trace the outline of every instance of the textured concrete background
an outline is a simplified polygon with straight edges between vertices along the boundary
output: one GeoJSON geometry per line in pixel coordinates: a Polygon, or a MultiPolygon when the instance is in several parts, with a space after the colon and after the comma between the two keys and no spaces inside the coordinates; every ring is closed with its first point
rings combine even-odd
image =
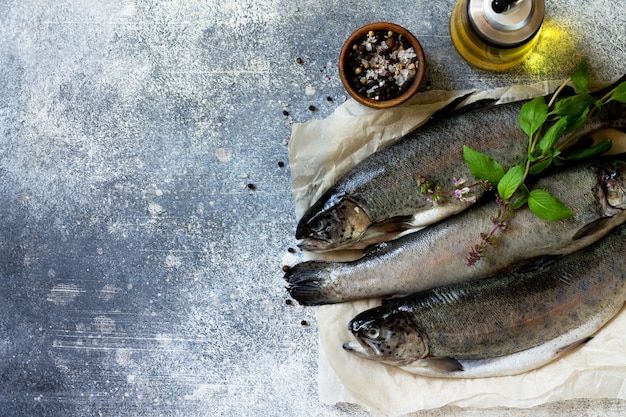
{"type": "MultiPolygon", "coordinates": [[[[587,56],[595,78],[608,79],[626,73],[626,7],[622,1],[593,1],[547,0],[546,28],[536,54],[525,64],[502,75],[472,69],[456,54],[449,37],[448,21],[455,0],[406,1],[270,0],[247,1],[75,0],[0,0],[0,364],[0,416],[284,416],[361,416],[366,414],[354,405],[327,406],[317,400],[317,331],[313,310],[287,304],[281,270],[295,228],[286,142],[292,123],[326,116],[346,98],[334,65],[343,40],[358,26],[376,20],[390,20],[405,26],[420,38],[428,59],[424,89],[485,88],[567,76],[581,57],[587,56]]],[[[613,400],[579,401],[546,405],[532,410],[463,410],[451,407],[420,414],[425,416],[578,415],[622,415],[626,403],[613,400]]]]}

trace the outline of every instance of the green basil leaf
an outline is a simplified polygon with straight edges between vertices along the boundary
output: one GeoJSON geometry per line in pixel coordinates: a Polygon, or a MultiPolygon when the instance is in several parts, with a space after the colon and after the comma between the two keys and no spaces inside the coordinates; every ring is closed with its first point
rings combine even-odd
{"type": "Polygon", "coordinates": [[[504,174],[504,167],[488,155],[473,149],[465,145],[463,147],[463,152],[464,158],[471,172],[476,178],[488,181],[492,186],[496,186],[504,174]]]}
{"type": "Polygon", "coordinates": [[[539,217],[551,221],[556,221],[571,217],[573,214],[569,208],[563,204],[560,200],[544,190],[538,189],[539,190],[534,190],[529,193],[528,204],[530,210],[539,217]]]}
{"type": "Polygon", "coordinates": [[[550,150],[554,147],[556,143],[564,132],[568,123],[566,118],[561,118],[548,129],[539,143],[539,147],[544,155],[548,154],[550,150]]]}
{"type": "Polygon", "coordinates": [[[590,107],[596,106],[595,100],[588,94],[581,94],[561,99],[554,104],[554,110],[548,114],[553,115],[578,119],[590,107]]]}
{"type": "Polygon", "coordinates": [[[612,146],[612,140],[606,140],[590,147],[575,150],[570,153],[565,159],[569,161],[574,160],[579,160],[593,157],[604,153],[610,150],[612,146]]]}
{"type": "Polygon", "coordinates": [[[541,155],[541,153],[536,151],[531,154],[533,155],[527,157],[528,160],[532,162],[534,162],[543,158],[546,155],[541,155]]]}
{"type": "Polygon", "coordinates": [[[588,72],[587,60],[583,59],[579,64],[577,68],[571,78],[575,91],[579,94],[583,94],[588,92],[588,83],[589,79],[588,72]]]}
{"type": "Polygon", "coordinates": [[[626,82],[623,82],[619,84],[611,95],[608,101],[614,100],[622,103],[626,103],[626,82]]]}
{"type": "Polygon", "coordinates": [[[547,119],[548,115],[548,108],[543,97],[536,97],[536,98],[524,104],[521,109],[518,119],[518,123],[521,129],[530,137],[540,128],[547,119]]]}
{"type": "Polygon", "coordinates": [[[527,204],[529,195],[529,191],[526,185],[522,184],[510,199],[511,203],[510,202],[512,210],[517,210],[527,204]]]}
{"type": "Polygon", "coordinates": [[[550,166],[551,163],[553,158],[549,158],[547,159],[542,161],[536,164],[530,166],[529,170],[529,174],[532,175],[536,175],[540,173],[550,166]]]}
{"type": "Polygon", "coordinates": [[[498,184],[497,187],[499,195],[505,200],[509,199],[523,182],[524,178],[525,166],[521,165],[515,165],[508,170],[501,179],[498,184]]]}
{"type": "Polygon", "coordinates": [[[575,131],[581,126],[584,124],[590,111],[590,109],[588,106],[578,118],[575,118],[567,117],[567,125],[565,131],[566,132],[571,132],[575,131]]]}

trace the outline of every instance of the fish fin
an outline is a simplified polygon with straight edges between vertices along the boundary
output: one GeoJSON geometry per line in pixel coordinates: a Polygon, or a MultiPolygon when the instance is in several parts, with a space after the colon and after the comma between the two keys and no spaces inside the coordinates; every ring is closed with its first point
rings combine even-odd
{"type": "Polygon", "coordinates": [[[408,294],[397,294],[381,299],[381,305],[383,305],[396,302],[400,299],[407,297],[408,294]]]}
{"type": "Polygon", "coordinates": [[[617,126],[602,128],[590,132],[578,138],[575,142],[561,150],[560,157],[567,159],[575,152],[582,151],[583,149],[598,145],[602,142],[609,140],[613,143],[610,149],[601,155],[604,156],[620,155],[626,152],[626,132],[621,128],[617,126]]]}
{"type": "Polygon", "coordinates": [[[464,371],[463,365],[457,360],[453,358],[449,357],[429,357],[420,360],[421,365],[443,374],[447,373],[460,372],[464,371]]]}
{"type": "Polygon", "coordinates": [[[372,256],[381,255],[385,253],[389,247],[389,245],[385,242],[379,242],[374,244],[373,244],[366,247],[363,251],[363,256],[372,256]]]}
{"type": "Polygon", "coordinates": [[[600,219],[599,219],[587,224],[579,229],[574,235],[572,239],[574,241],[594,234],[599,231],[604,233],[606,230],[606,223],[611,222],[611,217],[605,217],[600,219]]]}
{"type": "Polygon", "coordinates": [[[385,241],[393,240],[412,230],[420,230],[413,224],[414,216],[412,215],[407,215],[405,216],[399,216],[388,219],[381,222],[372,224],[363,235],[360,240],[361,245],[366,245],[365,248],[373,247],[378,243],[385,241]]]}
{"type": "Polygon", "coordinates": [[[611,128],[600,129],[589,134],[589,138],[591,142],[590,146],[596,145],[603,141],[610,140],[612,143],[610,150],[602,154],[603,156],[612,155],[619,155],[626,152],[626,132],[618,128],[611,127],[611,128]]]}
{"type": "Polygon", "coordinates": [[[600,140],[612,140],[612,145],[611,149],[603,154],[603,156],[610,155],[621,155],[626,153],[626,130],[622,128],[610,128],[604,130],[605,136],[597,139],[600,140]]]}
{"type": "Polygon", "coordinates": [[[370,228],[375,232],[382,233],[392,233],[401,232],[413,228],[414,226],[412,222],[415,216],[411,215],[406,215],[404,216],[399,216],[388,219],[378,223],[373,224],[370,228]]]}
{"type": "Polygon", "coordinates": [[[292,298],[302,305],[310,306],[334,303],[328,296],[324,294],[324,289],[322,284],[325,267],[328,263],[319,261],[307,261],[295,265],[287,270],[284,275],[284,279],[288,282],[287,290],[292,298]]]}
{"type": "Polygon", "coordinates": [[[527,273],[541,269],[549,266],[555,263],[557,259],[561,258],[561,255],[544,255],[535,258],[511,270],[512,273],[527,273]]]}
{"type": "Polygon", "coordinates": [[[589,336],[574,342],[568,345],[564,346],[560,348],[556,351],[556,355],[559,356],[569,351],[577,348],[582,345],[586,344],[588,342],[594,338],[590,336],[589,336]]]}

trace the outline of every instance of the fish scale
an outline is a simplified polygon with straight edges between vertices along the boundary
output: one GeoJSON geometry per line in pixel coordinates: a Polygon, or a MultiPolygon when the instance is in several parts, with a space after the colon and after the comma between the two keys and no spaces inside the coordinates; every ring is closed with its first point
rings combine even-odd
{"type": "MultiPolygon", "coordinates": [[[[388,228],[393,233],[420,228],[433,220],[419,220],[419,213],[429,209],[442,214],[434,214],[434,219],[463,211],[470,204],[454,201],[435,206],[419,190],[417,182],[420,175],[433,183],[447,185],[453,176],[473,179],[462,157],[463,143],[478,150],[490,152],[504,163],[511,165],[524,156],[526,151],[527,139],[517,124],[517,116],[523,103],[517,102],[467,112],[452,118],[431,121],[425,127],[407,135],[388,147],[371,155],[345,174],[304,214],[297,227],[296,238],[305,240],[299,246],[311,250],[340,249],[362,247],[386,239],[386,232],[376,230],[378,225],[383,229],[388,228]],[[337,196],[354,201],[368,216],[368,224],[363,236],[342,242],[334,240],[329,244],[311,238],[312,233],[307,226],[327,202],[335,200],[337,196]],[[502,140],[502,131],[507,131],[507,141],[502,140]]],[[[340,206],[337,202],[330,207],[340,206]]]]}
{"type": "MultiPolygon", "coordinates": [[[[420,191],[417,181],[421,176],[433,184],[450,189],[452,177],[467,179],[470,184],[477,181],[471,174],[463,158],[463,145],[487,153],[507,168],[526,157],[528,138],[518,125],[519,112],[524,102],[522,101],[474,109],[447,117],[439,117],[364,159],[345,174],[309,208],[298,222],[296,236],[302,249],[321,252],[342,249],[362,249],[371,244],[394,239],[406,233],[413,232],[466,209],[471,203],[454,200],[434,204],[420,191]]],[[[626,107],[612,102],[607,109],[593,115],[572,137],[573,142],[586,138],[589,133],[600,128],[616,127],[623,128],[626,123],[626,107]]],[[[477,188],[476,193],[479,199],[486,191],[477,188]]]]}
{"type": "Polygon", "coordinates": [[[451,377],[478,377],[511,375],[537,368],[557,358],[565,352],[585,342],[620,311],[626,299],[626,227],[621,226],[596,244],[544,266],[525,272],[517,272],[472,282],[466,282],[417,293],[360,313],[347,325],[357,340],[344,344],[345,349],[365,358],[380,361],[421,375],[451,377]],[[373,354],[377,345],[396,346],[383,353],[373,354]],[[398,326],[397,317],[404,317],[404,326],[398,326]],[[379,336],[367,338],[366,334],[379,336]]]}
{"type": "Polygon", "coordinates": [[[488,248],[484,257],[470,267],[467,263],[467,257],[473,245],[479,241],[481,233],[493,228],[492,218],[500,207],[495,201],[485,201],[464,212],[448,218],[420,231],[386,243],[357,260],[350,262],[307,261],[290,268],[285,274],[290,294],[299,302],[306,305],[335,303],[364,298],[403,295],[422,290],[461,281],[479,279],[514,269],[535,260],[566,255],[589,245],[608,233],[613,228],[626,221],[626,154],[612,157],[603,157],[578,163],[554,170],[537,180],[531,187],[544,189],[560,199],[574,213],[573,217],[557,222],[549,222],[537,217],[526,207],[515,211],[507,223],[507,228],[496,236],[496,241],[488,248]]]}

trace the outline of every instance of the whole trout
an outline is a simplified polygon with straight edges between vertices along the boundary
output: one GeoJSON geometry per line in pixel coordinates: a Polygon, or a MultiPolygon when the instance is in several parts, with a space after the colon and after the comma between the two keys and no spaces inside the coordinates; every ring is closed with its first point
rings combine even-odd
{"type": "MultiPolygon", "coordinates": [[[[450,187],[452,177],[467,179],[469,183],[476,182],[463,158],[462,151],[464,145],[489,154],[507,168],[522,160],[527,152],[527,136],[518,126],[518,117],[523,101],[467,111],[450,117],[435,118],[424,126],[408,134],[389,146],[367,157],[344,175],[309,208],[298,222],[296,236],[302,249],[320,252],[341,249],[362,249],[374,243],[389,240],[422,228],[466,209],[472,202],[456,200],[445,203],[433,203],[420,190],[417,182],[420,177],[445,188],[450,187]]],[[[566,140],[572,143],[583,141],[593,131],[603,128],[623,129],[626,125],[626,106],[614,102],[590,118],[582,128],[566,140]]],[[[485,191],[477,191],[478,199],[485,191]]]]}
{"type": "Polygon", "coordinates": [[[413,373],[428,376],[468,378],[511,375],[529,371],[553,360],[565,352],[589,340],[600,328],[620,311],[626,298],[626,227],[622,226],[600,241],[576,254],[565,257],[549,265],[524,273],[517,273],[476,281],[457,284],[420,292],[360,313],[347,326],[357,340],[343,344],[345,349],[365,358],[396,366],[413,373]]]}
{"type": "Polygon", "coordinates": [[[356,261],[346,262],[307,261],[295,265],[285,273],[290,295],[303,305],[329,304],[364,298],[403,295],[451,283],[478,279],[508,271],[542,257],[559,257],[576,251],[598,240],[614,228],[626,221],[626,154],[612,157],[603,157],[585,161],[554,171],[536,181],[532,188],[542,188],[559,198],[573,213],[573,217],[557,222],[550,222],[537,217],[527,207],[514,211],[505,230],[498,234],[494,243],[488,247],[485,256],[472,266],[468,266],[467,257],[473,246],[480,241],[480,234],[494,228],[493,219],[500,208],[494,200],[478,203],[472,208],[415,233],[381,244],[356,261]]]}

